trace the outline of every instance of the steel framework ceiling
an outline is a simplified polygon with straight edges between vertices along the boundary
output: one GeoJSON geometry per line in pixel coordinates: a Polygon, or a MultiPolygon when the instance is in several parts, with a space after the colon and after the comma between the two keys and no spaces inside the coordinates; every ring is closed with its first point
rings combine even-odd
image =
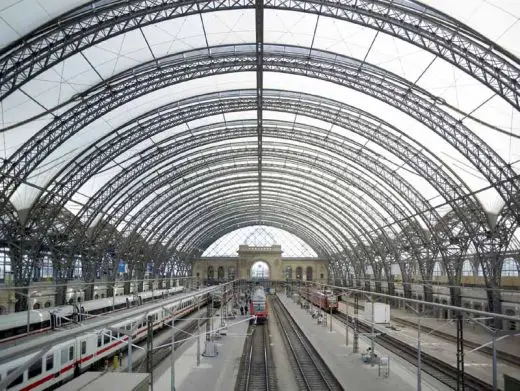
{"type": "MultiPolygon", "coordinates": [[[[393,265],[398,265],[404,282],[423,280],[426,298],[431,298],[433,264],[440,261],[451,285],[459,284],[462,262],[470,256],[481,266],[487,287],[500,287],[502,259],[515,252],[520,220],[520,97],[520,48],[501,36],[485,36],[469,19],[465,22],[449,16],[449,9],[437,10],[416,1],[379,0],[328,2],[274,0],[200,1],[150,0],[71,2],[67,11],[47,5],[45,14],[22,12],[37,4],[30,0],[0,10],[0,88],[1,122],[4,140],[4,160],[0,174],[1,240],[10,253],[16,284],[25,285],[43,254],[52,254],[56,279],[65,279],[77,258],[82,258],[86,279],[117,259],[125,259],[136,273],[144,273],[144,264],[151,261],[182,273],[190,273],[190,262],[224,234],[249,225],[273,225],[303,238],[320,256],[329,259],[334,278],[391,278],[393,265]]],[[[490,294],[490,309],[500,310],[499,292],[490,294]]],[[[455,289],[452,300],[456,303],[460,294],[455,289]]],[[[489,20],[499,28],[503,20],[489,20]]]]}

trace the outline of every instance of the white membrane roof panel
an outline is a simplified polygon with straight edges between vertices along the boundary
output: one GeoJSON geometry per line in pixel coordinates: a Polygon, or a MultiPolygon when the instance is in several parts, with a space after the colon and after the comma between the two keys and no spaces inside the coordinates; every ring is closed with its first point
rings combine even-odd
{"type": "MultiPolygon", "coordinates": [[[[512,106],[475,78],[444,60],[416,46],[376,30],[331,18],[300,12],[264,9],[264,43],[303,46],[304,50],[317,49],[348,56],[364,64],[364,70],[376,65],[443,100],[436,103],[477,135],[517,172],[520,168],[520,114],[512,106]]],[[[190,50],[230,44],[256,44],[255,9],[241,10],[210,12],[160,22],[115,36],[69,57],[41,73],[0,101],[0,128],[2,132],[2,158],[8,158],[21,146],[52,120],[52,116],[62,114],[80,100],[69,103],[74,96],[132,67],[166,56],[190,50]]],[[[302,92],[338,101],[368,112],[397,128],[384,128],[420,149],[428,150],[428,155],[455,172],[488,211],[498,213],[504,202],[494,189],[486,189],[490,184],[471,162],[439,135],[405,113],[363,93],[309,77],[265,72],[263,76],[263,88],[302,92]]],[[[165,104],[202,94],[235,89],[254,89],[257,81],[255,71],[199,78],[147,94],[113,110],[80,130],[70,139],[61,145],[30,173],[27,180],[35,186],[25,184],[19,187],[11,201],[18,208],[25,208],[31,205],[41,191],[38,187],[47,185],[56,173],[84,154],[87,147],[108,142],[102,138],[137,116],[150,112],[165,104]]],[[[472,27],[498,45],[518,56],[520,52],[520,2],[512,0],[477,0],[473,1],[423,0],[427,4],[472,27]]],[[[47,22],[80,5],[95,9],[110,2],[106,0],[92,3],[82,0],[3,0],[0,5],[0,48],[4,48],[47,22]]],[[[274,111],[263,111],[263,118],[298,122],[343,135],[402,176],[433,205],[444,202],[432,186],[414,172],[410,165],[381,145],[349,129],[343,129],[320,118],[274,111]]],[[[164,141],[173,134],[199,126],[217,122],[256,118],[256,111],[219,114],[194,120],[166,130],[116,154],[82,186],[73,199],[83,203],[124,167],[129,167],[138,160],[137,153],[164,141]]],[[[348,161],[315,147],[305,150],[311,157],[319,155],[328,162],[347,166],[348,161]]],[[[332,182],[334,177],[313,167],[308,171],[321,180],[332,182]]],[[[304,151],[304,145],[296,142],[278,146],[282,150],[304,151]]],[[[397,0],[393,4],[402,4],[423,13],[423,6],[416,2],[397,0]]],[[[238,148],[235,144],[220,142],[219,151],[238,148]]],[[[384,192],[406,203],[388,187],[382,186],[384,192]]],[[[356,197],[369,197],[349,184],[356,197]]],[[[289,161],[286,166],[298,171],[301,167],[289,161]]],[[[264,163],[282,164],[265,156],[264,163]]],[[[68,209],[75,212],[78,206],[68,202],[68,209]]],[[[385,214],[371,199],[368,204],[385,214]]],[[[257,163],[257,155],[251,153],[251,164],[257,163]]],[[[169,168],[166,164],[158,168],[164,174],[169,168]]],[[[520,70],[517,57],[512,65],[520,70]]],[[[119,133],[129,132],[129,126],[125,126],[119,133]]],[[[441,207],[442,213],[448,212],[450,207],[441,207]]],[[[379,181],[368,174],[373,184],[379,181]]],[[[351,167],[361,172],[357,163],[351,167]]],[[[193,151],[204,153],[202,148],[193,151]]],[[[271,140],[266,138],[266,148],[271,140]]],[[[366,119],[377,124],[378,120],[366,119]]]]}
{"type": "Polygon", "coordinates": [[[511,52],[518,56],[520,55],[520,49],[518,41],[520,34],[520,2],[513,0],[468,0],[462,1],[440,0],[423,0],[424,4],[435,8],[464,23],[511,52]]]}

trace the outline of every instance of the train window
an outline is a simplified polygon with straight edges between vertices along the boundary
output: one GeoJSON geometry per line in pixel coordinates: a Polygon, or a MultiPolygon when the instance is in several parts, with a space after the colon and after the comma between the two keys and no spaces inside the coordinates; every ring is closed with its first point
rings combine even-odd
{"type": "Polygon", "coordinates": [[[82,355],[86,353],[86,341],[82,341],[81,344],[81,353],[82,355]]]}
{"type": "Polygon", "coordinates": [[[98,335],[97,346],[100,347],[102,346],[102,340],[101,335],[98,335]]]}
{"type": "Polygon", "coordinates": [[[69,356],[68,360],[70,361],[74,359],[74,348],[75,347],[71,346],[69,348],[69,353],[68,358],[69,356]]]}
{"type": "Polygon", "coordinates": [[[54,356],[53,354],[46,356],[46,371],[49,371],[53,369],[54,363],[54,356]]]}
{"type": "Polygon", "coordinates": [[[63,365],[68,361],[67,358],[67,349],[65,348],[61,350],[61,364],[63,365]]]}
{"type": "Polygon", "coordinates": [[[42,372],[42,361],[40,358],[38,361],[34,363],[29,367],[28,374],[28,378],[32,378],[37,376],[41,374],[42,372]]]}
{"type": "Polygon", "coordinates": [[[107,334],[105,334],[104,337],[104,345],[108,344],[110,341],[110,336],[107,334]]]}
{"type": "MultiPolygon", "coordinates": [[[[20,384],[23,382],[23,373],[22,373],[13,381],[6,387],[9,388],[10,388],[20,384]]],[[[7,373],[8,376],[18,368],[14,368],[10,370],[7,373]]]]}

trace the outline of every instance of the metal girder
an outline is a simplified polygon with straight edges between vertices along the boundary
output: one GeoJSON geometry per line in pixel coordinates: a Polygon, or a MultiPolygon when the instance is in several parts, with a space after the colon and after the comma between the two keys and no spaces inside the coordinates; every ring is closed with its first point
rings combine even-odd
{"type": "MultiPolygon", "coordinates": [[[[287,221],[287,225],[292,224],[295,230],[299,230],[303,227],[311,227],[307,230],[316,232],[315,236],[322,237],[331,236],[335,239],[337,243],[346,243],[350,248],[351,244],[346,238],[342,238],[330,222],[325,221],[324,214],[320,216],[316,213],[306,214],[305,211],[315,211],[311,203],[304,200],[296,201],[296,197],[290,197],[281,201],[276,199],[276,197],[265,197],[265,203],[266,211],[270,211],[274,215],[278,215],[282,219],[287,221]],[[293,202],[288,201],[290,198],[293,202]]],[[[204,221],[204,230],[210,231],[209,227],[218,227],[220,216],[233,216],[239,218],[245,217],[245,213],[249,213],[252,215],[256,213],[257,199],[258,198],[251,194],[240,196],[233,200],[228,199],[226,203],[218,201],[205,207],[204,210],[208,218],[206,222],[200,212],[194,219],[200,223],[204,221]]],[[[197,240],[200,233],[198,230],[192,231],[182,228],[175,238],[165,239],[169,242],[164,245],[168,248],[174,248],[178,251],[184,251],[188,252],[195,248],[201,248],[197,245],[190,242],[193,240],[197,240]],[[179,245],[172,244],[175,240],[179,245]]],[[[334,241],[329,239],[331,249],[336,248],[336,251],[343,248],[344,244],[339,247],[334,241]]],[[[161,239],[160,243],[165,243],[161,239]]],[[[287,194],[283,191],[281,194],[287,194]]],[[[332,253],[329,249],[328,253],[332,253]]]]}
{"type": "MultiPolygon", "coordinates": [[[[441,187],[441,192],[444,187],[449,186],[456,189],[460,189],[460,186],[458,186],[452,182],[446,173],[443,178],[443,171],[439,169],[437,165],[431,164],[431,159],[429,163],[428,160],[424,160],[421,162],[420,158],[418,164],[414,164],[417,166],[422,167],[422,173],[426,178],[425,172],[428,170],[433,172],[433,176],[441,179],[436,179],[430,183],[436,184],[439,183],[441,187]],[[443,186],[442,183],[447,183],[443,186]]],[[[399,155],[410,156],[409,163],[413,163],[418,159],[413,159],[413,157],[418,156],[414,151],[404,148],[394,139],[394,144],[397,146],[395,147],[400,149],[399,155]]],[[[388,139],[382,139],[383,136],[382,133],[378,135],[373,127],[371,134],[375,135],[371,138],[380,143],[384,143],[388,142],[388,139]]],[[[349,121],[348,119],[342,122],[340,120],[335,122],[341,126],[352,127],[353,121],[349,121]]],[[[313,115],[321,119],[323,118],[322,113],[311,113],[307,115],[313,115]]],[[[348,106],[344,106],[337,110],[348,110],[348,106]]],[[[329,116],[338,116],[334,111],[329,113],[329,116]]],[[[76,175],[76,177],[85,178],[85,172],[80,175],[76,175]]],[[[292,109],[293,112],[302,112],[298,110],[298,106],[292,109]]],[[[107,153],[107,149],[102,151],[107,154],[104,156],[113,156],[108,154],[107,153]]],[[[246,109],[250,108],[251,101],[249,104],[246,104],[246,109]]],[[[238,109],[234,106],[228,110],[236,110],[238,109]]],[[[140,132],[131,132],[128,134],[136,134],[140,132]]],[[[219,111],[224,109],[222,107],[218,106],[219,111]]],[[[428,214],[428,207],[425,207],[426,212],[428,214]]],[[[299,94],[298,97],[306,96],[305,95],[299,94]]],[[[275,105],[279,107],[278,110],[280,110],[280,104],[275,105]]],[[[69,181],[65,181],[62,183],[70,183],[69,181]]],[[[151,123],[150,125],[156,126],[156,124],[151,123]]],[[[367,126],[366,129],[371,130],[367,126]]],[[[166,112],[165,116],[169,115],[166,112]]],[[[117,144],[120,148],[120,143],[117,144]]],[[[203,106],[207,108],[207,105],[203,106]]],[[[433,215],[430,212],[429,215],[433,215]]],[[[174,123],[170,125],[174,125],[174,123]]],[[[277,93],[280,94],[280,92],[277,93]]],[[[141,127],[141,125],[138,126],[141,127]]]]}
{"type": "Polygon", "coordinates": [[[361,2],[354,0],[339,2],[319,3],[309,0],[249,0],[225,1],[207,0],[188,2],[149,0],[135,0],[94,6],[84,6],[65,14],[35,30],[0,51],[0,100],[36,76],[63,60],[85,49],[117,35],[163,21],[200,13],[236,9],[270,9],[289,10],[314,14],[351,22],[396,37],[430,52],[454,65],[487,86],[519,110],[520,70],[517,58],[474,30],[454,19],[422,4],[406,4],[389,0],[368,0],[361,2]]]}
{"type": "MultiPolygon", "coordinates": [[[[334,214],[328,217],[335,227],[344,225],[346,230],[350,232],[350,237],[361,246],[362,244],[356,234],[356,230],[364,231],[364,226],[359,222],[360,218],[368,227],[370,224],[370,214],[359,205],[356,205],[354,200],[348,198],[364,213],[359,213],[355,217],[346,210],[342,209],[342,205],[336,203],[335,199],[329,199],[323,200],[318,188],[314,190],[306,187],[304,194],[300,191],[282,187],[284,185],[282,181],[278,183],[269,178],[264,187],[266,198],[279,203],[281,199],[290,201],[295,205],[299,205],[303,200],[308,206],[303,216],[313,216],[315,213],[311,207],[315,207],[324,203],[334,214]],[[336,219],[341,216],[339,223],[336,219]],[[345,223],[342,222],[344,218],[345,223]]],[[[222,192],[216,193],[214,197],[204,198],[191,206],[191,212],[196,211],[209,205],[211,210],[213,208],[215,201],[219,204],[227,205],[242,199],[241,194],[247,193],[247,189],[241,188],[237,197],[235,188],[232,188],[227,192],[222,192]]],[[[206,246],[201,243],[206,235],[206,227],[203,225],[192,224],[197,225],[197,229],[186,228],[185,232],[190,233],[193,238],[197,237],[198,243],[190,245],[199,248],[206,246]]],[[[179,236],[174,234],[169,245],[175,246],[179,236]]],[[[360,254],[358,254],[357,262],[364,260],[371,262],[360,254]]],[[[206,209],[202,212],[189,214],[194,218],[199,214],[207,214],[206,209]]],[[[291,186],[301,184],[291,177],[291,186]]],[[[165,219],[163,221],[173,227],[177,224],[165,219]]],[[[177,221],[189,221],[178,218],[177,221]]],[[[303,220],[302,226],[307,226],[303,220]]],[[[350,243],[350,239],[345,242],[350,243]]],[[[329,214],[326,211],[324,215],[329,214]]],[[[351,244],[348,248],[352,248],[351,244]]]]}
{"type": "MultiPolygon", "coordinates": [[[[145,193],[143,195],[143,189],[137,188],[139,189],[135,189],[133,193],[127,193],[127,197],[118,202],[122,205],[127,205],[132,199],[134,203],[138,204],[143,197],[147,197],[145,193]],[[140,195],[141,197],[137,196],[140,195]]],[[[150,212],[157,210],[157,206],[154,205],[150,210],[150,212]]],[[[140,225],[150,227],[149,223],[142,222],[140,225]]],[[[143,187],[150,189],[150,185],[147,184],[143,187]]],[[[352,151],[353,154],[358,152],[358,150],[354,149],[352,151]]],[[[368,165],[369,168],[373,164],[377,165],[380,163],[373,163],[368,165]]],[[[159,197],[160,198],[157,199],[159,203],[163,197],[159,197]]],[[[278,129],[276,134],[279,135],[281,134],[278,129]]],[[[168,177],[167,181],[169,182],[171,181],[168,177]]],[[[166,199],[170,199],[169,195],[166,199]]],[[[144,213],[145,216],[149,213],[144,213]]],[[[145,159],[144,155],[142,159],[145,159]]],[[[176,185],[171,184],[174,186],[176,185]]]]}
{"type": "MultiPolygon", "coordinates": [[[[308,209],[302,216],[311,216],[316,220],[315,224],[320,220],[323,215],[329,214],[323,207],[317,207],[324,203],[351,224],[344,224],[332,217],[328,220],[337,222],[334,229],[344,236],[344,231],[348,231],[350,237],[344,239],[348,241],[360,241],[357,232],[351,227],[356,227],[363,232],[364,229],[358,220],[352,217],[350,213],[332,198],[333,194],[327,194],[326,191],[315,186],[310,186],[303,191],[301,190],[305,183],[296,172],[294,177],[290,177],[289,182],[269,177],[265,185],[270,194],[275,193],[279,187],[279,195],[296,196],[296,201],[299,193],[302,200],[308,203],[311,201],[315,202],[314,210],[308,209]],[[320,189],[325,193],[320,195],[320,189]],[[297,190],[293,189],[295,186],[297,190]]],[[[202,209],[211,206],[215,202],[220,203],[222,199],[226,199],[229,196],[234,196],[238,199],[249,196],[251,187],[247,181],[241,180],[246,186],[236,187],[234,183],[229,182],[226,186],[222,185],[226,191],[220,191],[201,199],[194,199],[184,204],[183,208],[176,209],[178,212],[174,220],[167,218],[168,207],[157,219],[156,227],[162,229],[162,226],[167,224],[171,227],[176,228],[181,224],[184,226],[187,232],[193,232],[204,229],[204,224],[198,225],[195,222],[197,216],[203,214],[202,209]],[[189,222],[187,226],[185,221],[189,222]]],[[[359,219],[369,224],[369,216],[364,217],[362,213],[359,219]]],[[[163,232],[157,241],[161,241],[167,233],[163,232]]],[[[172,237],[176,238],[179,236],[175,233],[172,237]]],[[[354,203],[353,207],[359,207],[359,205],[354,203]]],[[[233,199],[228,202],[234,202],[233,199]]]]}
{"type": "MultiPolygon", "coordinates": [[[[127,208],[131,208],[132,198],[134,203],[138,203],[142,198],[146,194],[142,192],[145,188],[147,189],[156,188],[152,185],[152,181],[156,181],[152,177],[150,181],[146,183],[142,189],[138,188],[131,192],[127,192],[125,199],[121,199],[118,204],[127,208]]],[[[161,176],[157,178],[161,181],[165,179],[168,181],[165,183],[170,183],[174,184],[173,180],[176,177],[180,178],[184,178],[185,172],[176,172],[174,176],[161,176]]],[[[113,223],[112,225],[116,226],[119,224],[120,220],[113,223]]],[[[205,162],[201,165],[201,167],[205,167],[205,162]]],[[[176,190],[180,187],[175,186],[176,190]]],[[[200,175],[199,173],[196,177],[198,178],[200,175]]],[[[216,156],[220,156],[218,153],[216,156]]],[[[240,157],[237,154],[236,157],[240,157]]],[[[230,155],[233,157],[233,154],[230,155]]]]}
{"type": "Polygon", "coordinates": [[[471,210],[470,208],[469,210],[471,210]]]}
{"type": "MultiPolygon", "coordinates": [[[[482,229],[482,226],[485,224],[482,224],[482,220],[476,227],[478,230],[478,228],[482,229]]],[[[468,208],[468,210],[479,210],[478,208],[472,209],[474,208],[468,208]]],[[[467,200],[467,197],[463,197],[462,200],[467,200]]],[[[428,112],[434,111],[429,108],[428,112]]],[[[408,90],[408,96],[410,96],[410,92],[408,90]]],[[[386,78],[383,82],[387,82],[386,78]]],[[[481,147],[482,146],[479,146],[479,150],[481,147]]],[[[308,59],[305,60],[308,61],[308,59]]],[[[468,226],[470,226],[469,223],[468,226]]],[[[286,54],[285,52],[284,55],[286,54]]],[[[295,59],[290,59],[293,60],[295,59]]],[[[358,73],[357,71],[356,73],[358,73]]],[[[404,93],[403,95],[405,95],[404,93]]]]}
{"type": "MultiPolygon", "coordinates": [[[[247,222],[251,225],[255,225],[255,216],[257,212],[256,210],[252,211],[248,208],[238,208],[238,214],[229,209],[225,212],[218,214],[213,219],[211,223],[207,225],[207,231],[216,233],[221,232],[230,224],[233,224],[247,222]]],[[[284,214],[281,214],[281,209],[274,207],[268,203],[264,204],[266,220],[263,225],[270,225],[268,221],[278,221],[284,227],[292,226],[298,233],[297,226],[301,226],[300,214],[295,213],[291,210],[287,210],[284,214]]],[[[188,248],[195,248],[197,247],[189,245],[188,248]]],[[[211,214],[212,218],[215,215],[211,214]]]]}
{"type": "MultiPolygon", "coordinates": [[[[368,187],[372,186],[372,184],[367,184],[367,188],[368,187]]],[[[354,176],[353,178],[353,182],[355,180],[357,176],[354,176]]],[[[387,202],[390,200],[384,200],[387,202]]],[[[124,204],[124,202],[123,202],[120,204],[124,204]]],[[[170,180],[167,181],[170,182],[170,180]]],[[[137,199],[136,202],[138,202],[137,199]]],[[[147,226],[149,226],[148,223],[147,226]]]]}
{"type": "MultiPolygon", "coordinates": [[[[113,187],[120,188],[121,184],[120,184],[116,186],[113,187]]],[[[124,187],[123,186],[123,188],[124,188],[124,187]]]]}
{"type": "MultiPolygon", "coordinates": [[[[465,126],[436,105],[437,101],[425,91],[381,69],[344,57],[336,56],[332,59],[323,52],[313,50],[310,55],[304,55],[288,46],[264,45],[263,67],[265,71],[285,72],[309,76],[326,80],[355,89],[381,100],[403,111],[422,122],[443,137],[468,158],[496,188],[505,200],[511,199],[518,189],[514,173],[491,148],[469,131],[465,126]]],[[[162,62],[160,68],[154,68],[148,64],[137,69],[147,69],[148,73],[140,73],[136,76],[136,69],[118,76],[110,84],[110,88],[96,87],[85,94],[86,99],[54,121],[13,155],[10,163],[3,166],[4,175],[2,182],[4,193],[8,199],[23,177],[58,145],[84,126],[108,111],[150,91],[185,80],[220,73],[255,70],[256,53],[246,47],[238,45],[230,47],[234,50],[230,54],[224,50],[205,59],[198,53],[190,52],[192,57],[196,57],[196,64],[189,62],[190,56],[170,58],[162,62]]],[[[478,213],[475,217],[482,223],[487,220],[478,213]]]]}
{"type": "Polygon", "coordinates": [[[256,44],[256,52],[257,64],[256,68],[257,94],[257,126],[258,148],[258,214],[259,224],[262,224],[262,153],[263,131],[263,101],[262,97],[263,91],[263,56],[264,34],[264,0],[255,0],[256,44]]]}
{"type": "MultiPolygon", "coordinates": [[[[359,221],[354,220],[351,214],[339,204],[338,204],[334,198],[326,197],[318,190],[314,186],[307,188],[305,193],[296,192],[290,188],[282,188],[283,191],[278,192],[279,187],[287,185],[281,181],[273,181],[272,178],[264,188],[267,194],[277,193],[286,195],[292,199],[296,194],[300,200],[305,200],[307,203],[315,201],[314,209],[318,209],[317,205],[321,205],[325,202],[328,207],[337,213],[337,216],[342,216],[345,220],[353,223],[353,225],[360,225],[359,221]]],[[[251,194],[254,190],[254,185],[250,183],[250,178],[244,179],[242,176],[239,183],[231,183],[229,180],[227,184],[222,184],[218,192],[212,192],[209,196],[202,199],[198,198],[191,199],[186,203],[191,203],[193,208],[196,205],[203,206],[207,204],[211,204],[215,201],[220,201],[230,198],[233,202],[233,198],[242,199],[242,194],[251,194]],[[240,186],[240,193],[236,195],[236,186],[241,184],[243,181],[246,186],[240,186]]],[[[367,213],[357,217],[368,224],[369,221],[367,213]]],[[[319,248],[316,246],[312,248],[320,255],[320,248],[328,248],[322,244],[319,248]]],[[[319,214],[316,210],[308,209],[309,215],[319,214]]],[[[205,231],[199,241],[205,241],[207,234],[205,231]]],[[[307,243],[311,244],[314,242],[307,239],[302,237],[307,243]]],[[[197,244],[197,248],[205,248],[204,245],[197,244]]],[[[305,228],[305,223],[300,226],[305,228]]],[[[292,183],[293,186],[299,183],[292,183]]],[[[329,249],[327,253],[332,253],[329,249]]],[[[165,218],[164,222],[167,222],[165,218]]]]}
{"type": "MultiPolygon", "coordinates": [[[[202,183],[204,183],[206,180],[203,178],[201,178],[202,183]]],[[[155,217],[153,217],[153,220],[155,221],[159,220],[155,217]]],[[[223,186],[220,184],[216,184],[216,186],[223,186]]],[[[171,197],[167,197],[168,199],[171,197]]],[[[189,192],[189,189],[188,190],[189,192]]]]}

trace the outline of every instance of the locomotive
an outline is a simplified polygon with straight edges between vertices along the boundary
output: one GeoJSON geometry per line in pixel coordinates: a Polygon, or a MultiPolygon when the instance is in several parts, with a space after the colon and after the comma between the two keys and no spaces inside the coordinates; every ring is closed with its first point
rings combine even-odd
{"type": "MultiPolygon", "coordinates": [[[[256,317],[256,321],[257,324],[262,324],[268,320],[268,305],[264,288],[260,287],[257,287],[252,296],[249,305],[249,310],[250,314],[256,317]]],[[[250,319],[250,325],[255,321],[255,319],[250,319]]]]}
{"type": "Polygon", "coordinates": [[[337,297],[332,290],[328,289],[323,289],[311,288],[310,290],[302,287],[300,290],[300,295],[313,304],[327,312],[331,311],[335,313],[338,309],[338,302],[337,297]]]}

